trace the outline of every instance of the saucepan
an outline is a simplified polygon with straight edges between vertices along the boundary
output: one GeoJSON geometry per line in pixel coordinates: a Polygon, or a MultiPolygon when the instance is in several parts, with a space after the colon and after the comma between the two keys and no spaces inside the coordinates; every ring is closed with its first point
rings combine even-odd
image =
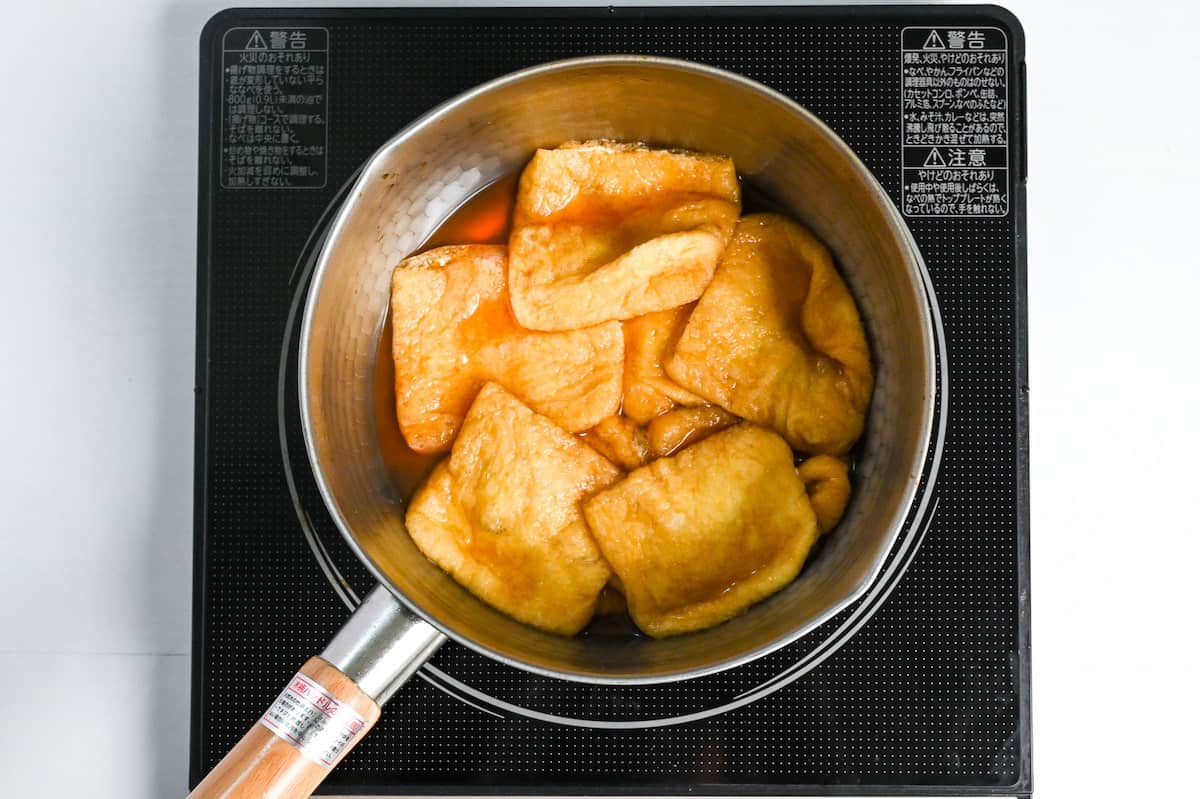
{"type": "Polygon", "coordinates": [[[308,455],[325,503],[349,545],[380,582],[322,653],[306,662],[258,722],[192,794],[196,797],[307,796],[374,723],[383,704],[448,638],[517,668],[562,679],[600,683],[642,684],[695,678],[756,659],[805,635],[862,595],[876,577],[910,510],[929,447],[935,386],[934,335],[920,254],[889,197],[845,142],[811,113],[779,93],[741,76],[686,61],[621,55],[576,59],[526,69],[472,89],[428,113],[389,140],[367,163],[330,230],[311,282],[301,333],[298,388],[308,455]],[[560,637],[523,625],[478,600],[423,556],[404,530],[404,500],[384,461],[374,400],[375,361],[388,310],[390,274],[399,260],[418,248],[454,210],[485,187],[521,168],[537,148],[598,137],[729,154],[743,179],[816,232],[830,248],[860,307],[875,359],[876,385],[854,477],[854,495],[842,522],[792,584],[742,615],[703,632],[658,640],[627,635],[560,637]]]}

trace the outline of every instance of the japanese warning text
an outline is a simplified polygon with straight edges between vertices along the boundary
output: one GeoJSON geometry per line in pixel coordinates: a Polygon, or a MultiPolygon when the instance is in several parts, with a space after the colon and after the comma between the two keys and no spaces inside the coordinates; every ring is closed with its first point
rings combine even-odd
{"type": "Polygon", "coordinates": [[[902,30],[902,210],[906,216],[967,217],[1003,217],[1009,212],[1009,147],[1007,39],[1003,31],[996,28],[909,28],[902,30]]]}
{"type": "Polygon", "coordinates": [[[225,33],[222,49],[221,178],[222,188],[320,188],[326,184],[326,166],[328,95],[328,32],[323,28],[233,28],[225,33]]]}

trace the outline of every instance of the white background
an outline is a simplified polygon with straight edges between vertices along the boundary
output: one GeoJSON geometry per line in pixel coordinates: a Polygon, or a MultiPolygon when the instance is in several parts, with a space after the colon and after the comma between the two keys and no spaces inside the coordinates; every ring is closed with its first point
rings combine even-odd
{"type": "MultiPolygon", "coordinates": [[[[222,4],[198,0],[134,0],[94,3],[42,0],[5,6],[0,141],[0,681],[0,796],[182,797],[185,793],[189,670],[197,126],[197,39],[203,23],[222,4]]],[[[1030,167],[1029,191],[1035,782],[1038,796],[1181,795],[1197,780],[1196,597],[1198,546],[1196,380],[1200,302],[1198,243],[1200,15],[1192,3],[1013,3],[1028,40],[1030,167]]]]}

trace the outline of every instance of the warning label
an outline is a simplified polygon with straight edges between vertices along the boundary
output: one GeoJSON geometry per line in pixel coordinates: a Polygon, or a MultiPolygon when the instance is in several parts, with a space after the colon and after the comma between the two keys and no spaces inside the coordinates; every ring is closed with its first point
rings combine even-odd
{"type": "Polygon", "coordinates": [[[329,36],[325,28],[234,28],[225,32],[222,49],[221,170],[220,180],[222,188],[322,188],[326,183],[329,36]]]}
{"type": "Polygon", "coordinates": [[[1002,29],[991,27],[937,28],[909,27],[902,30],[902,210],[910,217],[1003,217],[1009,212],[1009,150],[1007,37],[1002,29]]]}

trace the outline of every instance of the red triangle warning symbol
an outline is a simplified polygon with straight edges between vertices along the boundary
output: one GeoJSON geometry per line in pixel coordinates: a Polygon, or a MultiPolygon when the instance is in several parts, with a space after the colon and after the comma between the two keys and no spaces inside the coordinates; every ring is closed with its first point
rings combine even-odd
{"type": "Polygon", "coordinates": [[[255,30],[249,39],[245,48],[249,50],[266,50],[268,47],[266,42],[259,31],[255,30]]]}
{"type": "Polygon", "coordinates": [[[945,167],[946,163],[939,149],[935,147],[931,151],[925,160],[923,166],[926,167],[945,167]]]}
{"type": "Polygon", "coordinates": [[[932,30],[923,45],[923,49],[946,49],[946,46],[937,31],[938,30],[932,30]]]}

